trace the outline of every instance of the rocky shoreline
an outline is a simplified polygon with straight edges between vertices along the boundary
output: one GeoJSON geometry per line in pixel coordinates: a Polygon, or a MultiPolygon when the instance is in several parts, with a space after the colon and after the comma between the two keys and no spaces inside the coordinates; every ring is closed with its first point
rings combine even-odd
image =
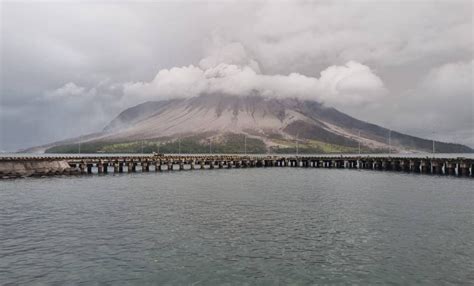
{"type": "Polygon", "coordinates": [[[66,175],[79,174],[78,170],[70,166],[66,160],[33,161],[24,160],[26,161],[0,161],[0,179],[9,179],[27,177],[42,177],[56,175],[66,175]]]}

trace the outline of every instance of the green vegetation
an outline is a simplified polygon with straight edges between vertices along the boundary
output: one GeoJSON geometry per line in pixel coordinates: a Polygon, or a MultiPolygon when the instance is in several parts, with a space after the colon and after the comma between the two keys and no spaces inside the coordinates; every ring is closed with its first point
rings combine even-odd
{"type": "MultiPolygon", "coordinates": [[[[296,153],[296,141],[275,136],[271,140],[277,146],[273,146],[268,149],[262,140],[239,134],[228,133],[224,135],[212,137],[212,134],[207,134],[184,137],[179,139],[166,137],[152,139],[123,142],[116,142],[106,141],[81,143],[81,153],[150,153],[154,152],[161,153],[175,153],[188,154],[207,153],[242,154],[246,152],[250,154],[274,153],[279,154],[292,154],[296,153]],[[212,138],[210,147],[208,136],[212,138]]],[[[338,145],[315,140],[300,140],[298,146],[298,154],[333,153],[358,153],[358,147],[354,147],[338,145]]],[[[78,153],[79,147],[78,143],[53,147],[46,150],[47,153],[78,153]]],[[[372,153],[377,151],[362,147],[361,153],[372,153]]]]}
{"type": "MultiPolygon", "coordinates": [[[[329,143],[322,142],[317,140],[301,140],[298,144],[298,154],[333,153],[358,153],[358,147],[354,148],[354,147],[343,146],[329,143]]],[[[272,153],[287,154],[291,154],[296,152],[296,141],[291,141],[279,139],[280,140],[274,140],[272,141],[280,146],[270,148],[272,153]]],[[[367,153],[372,151],[364,147],[361,150],[362,153],[367,153]]]]}
{"type": "MultiPolygon", "coordinates": [[[[267,150],[264,142],[258,139],[245,137],[245,135],[239,134],[227,134],[217,139],[212,139],[209,147],[209,139],[206,139],[205,136],[192,136],[178,139],[162,138],[136,141],[122,142],[87,142],[81,144],[81,153],[150,153],[154,152],[165,153],[180,153],[184,154],[199,153],[244,153],[246,148],[247,153],[266,153],[267,150]]],[[[79,153],[79,147],[78,142],[74,144],[67,144],[53,147],[46,150],[46,153],[79,153]]]]}

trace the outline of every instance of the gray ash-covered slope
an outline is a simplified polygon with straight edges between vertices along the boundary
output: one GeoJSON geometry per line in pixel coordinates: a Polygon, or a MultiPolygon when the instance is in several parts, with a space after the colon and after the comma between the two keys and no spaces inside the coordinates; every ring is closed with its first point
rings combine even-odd
{"type": "MultiPolygon", "coordinates": [[[[256,95],[246,96],[212,95],[202,95],[187,99],[175,99],[144,103],[128,109],[122,112],[105,127],[103,133],[92,140],[115,142],[162,138],[179,138],[200,135],[218,140],[224,134],[244,134],[250,138],[262,140],[267,147],[291,147],[296,139],[309,146],[315,146],[319,144],[355,148],[360,143],[365,150],[387,150],[389,130],[385,128],[356,119],[333,108],[326,107],[319,103],[314,101],[291,98],[268,98],[256,95]]],[[[391,144],[394,149],[400,151],[432,151],[432,141],[392,131],[391,136],[391,144]]],[[[436,152],[473,152],[471,148],[460,144],[436,142],[436,152]]]]}

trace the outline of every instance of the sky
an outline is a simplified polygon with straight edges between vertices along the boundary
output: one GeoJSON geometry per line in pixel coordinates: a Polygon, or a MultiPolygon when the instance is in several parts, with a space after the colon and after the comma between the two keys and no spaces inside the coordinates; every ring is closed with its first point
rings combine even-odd
{"type": "Polygon", "coordinates": [[[473,1],[218,1],[202,1],[54,1],[0,1],[0,151],[11,151],[99,131],[123,109],[148,101],[179,97],[190,97],[209,92],[242,95],[258,92],[268,97],[294,97],[319,101],[359,119],[412,135],[474,146],[473,93],[473,1]]]}

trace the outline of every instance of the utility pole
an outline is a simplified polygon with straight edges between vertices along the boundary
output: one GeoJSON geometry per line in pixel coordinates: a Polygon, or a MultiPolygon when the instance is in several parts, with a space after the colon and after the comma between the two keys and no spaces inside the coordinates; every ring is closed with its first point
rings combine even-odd
{"type": "Polygon", "coordinates": [[[212,154],[212,152],[211,145],[212,147],[211,143],[211,139],[209,139],[209,154],[212,154]]]}
{"type": "Polygon", "coordinates": [[[78,147],[78,152],[80,155],[81,151],[81,145],[82,135],[81,133],[79,142],[78,147]]]}
{"type": "Polygon", "coordinates": [[[180,142],[180,138],[176,139],[178,140],[178,155],[182,154],[181,153],[181,147],[180,142]]]}
{"type": "Polygon", "coordinates": [[[389,142],[389,154],[391,154],[391,148],[392,150],[391,145],[391,130],[389,130],[389,136],[388,140],[389,142]]]}
{"type": "Polygon", "coordinates": [[[299,133],[297,133],[296,138],[296,156],[298,156],[299,150],[299,146],[298,139],[299,133]]]}
{"type": "Polygon", "coordinates": [[[141,154],[145,153],[143,152],[144,148],[143,144],[143,140],[141,140],[141,154]]]}
{"type": "Polygon", "coordinates": [[[247,137],[245,134],[244,136],[244,154],[247,155],[247,142],[246,139],[247,141],[247,137]]]}
{"type": "Polygon", "coordinates": [[[360,133],[360,129],[358,132],[359,141],[358,139],[358,150],[359,156],[361,153],[361,146],[360,139],[361,141],[360,133]]]}
{"type": "Polygon", "coordinates": [[[435,133],[433,130],[432,148],[432,153],[435,154],[436,153],[435,150],[435,140],[434,139],[435,133]]]}

